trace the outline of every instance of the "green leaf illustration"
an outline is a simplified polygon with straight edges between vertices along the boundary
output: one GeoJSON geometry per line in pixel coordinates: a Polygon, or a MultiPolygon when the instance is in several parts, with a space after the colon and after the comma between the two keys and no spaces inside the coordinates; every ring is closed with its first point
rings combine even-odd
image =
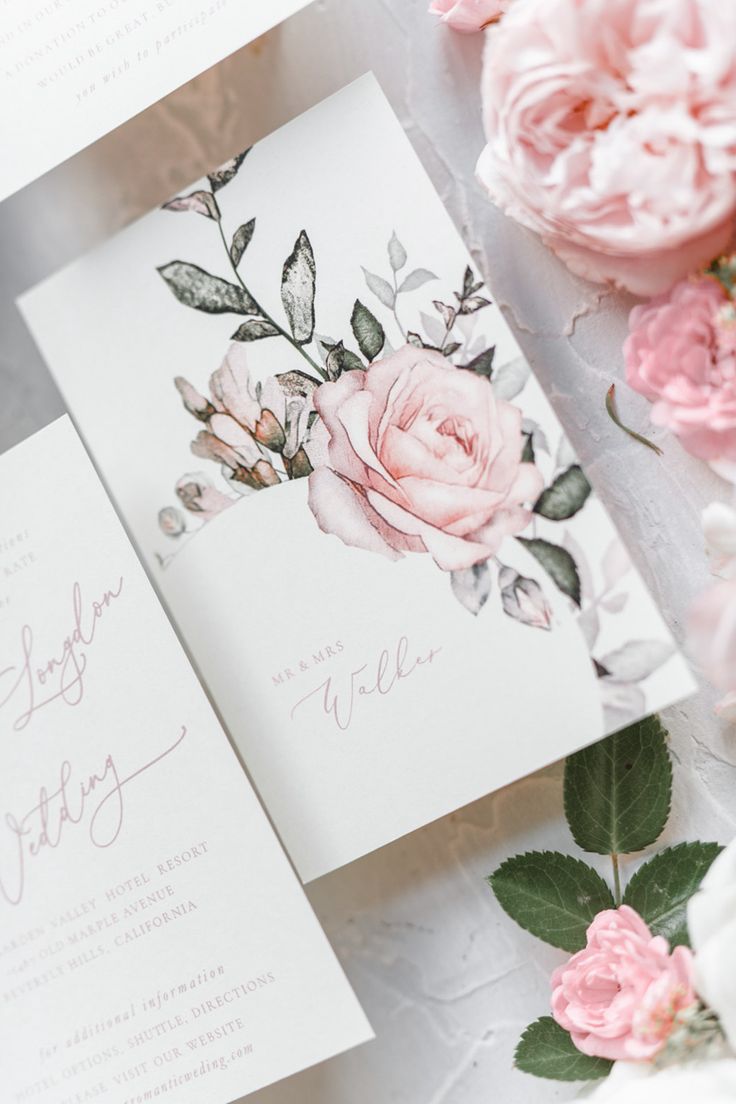
{"type": "Polygon", "coordinates": [[[249,147],[248,149],[232,158],[208,175],[208,179],[213,192],[217,192],[234,178],[248,153],[253,147],[249,147]]]}
{"type": "Polygon", "coordinates": [[[610,1060],[585,1055],[575,1047],[570,1035],[550,1016],[545,1016],[528,1026],[522,1036],[515,1053],[515,1065],[521,1071],[535,1076],[562,1081],[590,1081],[608,1076],[613,1064],[610,1060]]]}
{"type": "Polygon", "coordinates": [[[493,371],[493,364],[496,350],[496,346],[491,346],[482,352],[467,364],[460,367],[485,377],[491,379],[493,371]]]}
{"type": "Polygon", "coordinates": [[[230,256],[235,269],[239,266],[241,259],[252,239],[256,223],[256,219],[251,219],[237,229],[233,237],[230,249],[230,256]]]}
{"type": "Polygon", "coordinates": [[[522,462],[527,462],[534,463],[535,459],[535,456],[533,444],[533,438],[531,432],[523,434],[524,443],[521,458],[522,462]]]}
{"type": "Polygon", "coordinates": [[[405,265],[408,259],[406,250],[398,238],[394,231],[388,245],[388,254],[391,267],[394,272],[400,271],[405,265]]]}
{"type": "Polygon", "coordinates": [[[418,268],[409,273],[402,282],[398,289],[399,293],[405,293],[417,290],[429,282],[438,279],[437,275],[426,269],[422,268],[418,268]]]}
{"type": "Polygon", "coordinates": [[[640,914],[654,934],[664,936],[672,946],[689,944],[686,910],[687,903],[699,887],[703,878],[722,848],[718,843],[689,842],[665,849],[643,865],[634,875],[627,886],[623,900],[640,914]]]}
{"type": "Polygon", "coordinates": [[[581,587],[579,574],[574,559],[568,551],[560,546],[541,538],[528,538],[518,537],[520,541],[548,573],[560,590],[569,597],[579,606],[581,602],[581,587]]]}
{"type": "Polygon", "coordinates": [[[570,856],[554,852],[530,852],[507,859],[488,879],[494,894],[505,911],[523,928],[544,941],[569,952],[574,952],[586,946],[586,930],[597,913],[604,909],[615,907],[611,891],[599,874],[585,863],[570,856]]]}
{"type": "Polygon", "coordinates": [[[364,370],[365,366],[358,356],[350,350],[346,348],[341,340],[330,348],[325,361],[325,367],[330,380],[336,380],[344,371],[359,370],[364,370]]]}
{"type": "Polygon", "coordinates": [[[302,230],[298,237],[293,250],[283,266],[281,293],[282,302],[287,315],[293,336],[296,342],[301,345],[310,342],[314,333],[315,321],[314,305],[316,284],[316,268],[312,247],[306,231],[302,230]]]}
{"type": "Polygon", "coordinates": [[[591,487],[579,464],[573,464],[556,478],[553,483],[542,492],[534,507],[534,512],[550,520],[564,520],[572,517],[582,508],[591,492],[591,487]]]}
{"type": "Polygon", "coordinates": [[[364,306],[360,300],[356,300],[354,306],[351,318],[351,327],[361,353],[368,361],[372,361],[380,352],[385,342],[385,334],[381,325],[368,308],[364,306]]]}
{"type": "Polygon", "coordinates": [[[215,221],[220,221],[221,216],[217,202],[213,194],[205,190],[198,190],[186,195],[176,197],[164,204],[162,209],[172,211],[188,211],[198,213],[215,221]]]}
{"type": "Polygon", "coordinates": [[[261,319],[254,319],[242,324],[231,336],[231,340],[243,342],[249,342],[258,340],[269,337],[279,335],[279,330],[272,323],[261,319]]]}
{"type": "Polygon", "coordinates": [[[258,313],[258,307],[249,294],[242,288],[212,275],[195,265],[185,262],[174,261],[157,269],[178,300],[184,305],[210,314],[233,313],[244,315],[258,313]]]}
{"type": "Polygon", "coordinates": [[[636,723],[609,737],[568,757],[565,765],[564,788],[565,813],[575,842],[584,850],[600,854],[627,853],[638,851],[654,843],[663,830],[669,813],[672,787],[672,769],[663,727],[656,716],[636,723]]]}

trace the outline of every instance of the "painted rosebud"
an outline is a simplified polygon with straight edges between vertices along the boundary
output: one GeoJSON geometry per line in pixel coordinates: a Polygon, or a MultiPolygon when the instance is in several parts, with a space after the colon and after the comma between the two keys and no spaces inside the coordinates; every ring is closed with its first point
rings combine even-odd
{"type": "Polygon", "coordinates": [[[216,410],[206,397],[202,395],[184,377],[176,377],[174,381],[176,387],[188,412],[192,414],[200,420],[206,422],[216,410]]]}
{"type": "Polygon", "coordinates": [[[181,536],[186,530],[186,519],[182,512],[175,507],[167,506],[160,510],[158,516],[159,527],[165,535],[174,538],[181,536]]]}
{"type": "Polygon", "coordinates": [[[533,580],[520,575],[513,568],[503,567],[499,574],[499,584],[501,588],[501,597],[503,608],[506,614],[526,625],[547,630],[551,629],[552,615],[550,607],[539,584],[533,580]]]}

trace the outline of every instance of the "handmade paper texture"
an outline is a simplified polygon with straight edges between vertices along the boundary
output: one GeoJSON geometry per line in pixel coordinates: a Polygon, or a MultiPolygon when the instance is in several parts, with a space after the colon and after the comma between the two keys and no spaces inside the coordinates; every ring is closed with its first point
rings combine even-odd
{"type": "Polygon", "coordinates": [[[7,109],[0,113],[0,200],[97,139],[305,6],[308,0],[104,0],[4,0],[0,33],[0,96],[7,109]]]}
{"type": "Polygon", "coordinates": [[[689,693],[693,682],[601,503],[587,481],[551,409],[374,80],[366,77],[239,157],[24,298],[22,308],[302,877],[315,877],[689,693]]]}
{"type": "Polygon", "coordinates": [[[86,1100],[123,1104],[162,1097],[183,1104],[224,1104],[370,1037],[369,1028],[247,779],[224,736],[67,417],[0,457],[0,988],[0,1078],[3,1101],[48,1104],[86,1100]]]}

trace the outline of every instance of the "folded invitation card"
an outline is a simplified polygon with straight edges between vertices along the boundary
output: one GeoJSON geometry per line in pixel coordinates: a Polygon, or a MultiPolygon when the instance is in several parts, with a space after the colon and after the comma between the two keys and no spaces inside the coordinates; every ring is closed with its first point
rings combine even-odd
{"type": "Polygon", "coordinates": [[[314,878],[687,694],[693,681],[619,536],[379,88],[368,76],[241,155],[24,297],[21,307],[302,878],[314,878]]]}
{"type": "Polygon", "coordinates": [[[132,1104],[161,1098],[181,1104],[224,1104],[368,1038],[371,1032],[323,933],[127,539],[68,418],[63,418],[0,458],[0,992],[0,1078],[3,1102],[132,1104]]]}
{"type": "Polygon", "coordinates": [[[0,112],[0,200],[96,140],[303,7],[309,0],[132,0],[3,0],[0,33],[0,96],[7,109],[0,112]]]}

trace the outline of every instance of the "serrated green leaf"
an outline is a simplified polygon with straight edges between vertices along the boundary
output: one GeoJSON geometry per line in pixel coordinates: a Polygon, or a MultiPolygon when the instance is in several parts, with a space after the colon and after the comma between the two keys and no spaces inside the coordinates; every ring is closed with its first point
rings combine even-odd
{"type": "Polygon", "coordinates": [[[306,231],[302,230],[297,239],[292,252],[284,263],[282,274],[281,295],[282,301],[294,339],[300,345],[310,342],[314,333],[315,323],[315,312],[314,308],[316,284],[316,268],[312,246],[306,231]]]}
{"type": "Polygon", "coordinates": [[[572,555],[564,548],[541,538],[528,538],[518,537],[519,540],[538,561],[547,572],[561,591],[569,597],[580,607],[581,601],[581,587],[579,573],[572,555]]]}
{"type": "Polygon", "coordinates": [[[370,362],[379,354],[385,343],[385,334],[382,326],[368,308],[364,306],[360,300],[356,300],[354,306],[351,318],[351,327],[362,355],[370,362]]]}
{"type": "Polygon", "coordinates": [[[634,875],[626,888],[623,902],[636,910],[654,934],[664,936],[672,946],[689,945],[686,908],[687,903],[699,887],[710,866],[722,849],[719,844],[696,841],[678,845],[665,849],[643,865],[634,875]]]}
{"type": "Polygon", "coordinates": [[[582,508],[591,492],[591,487],[579,464],[573,464],[558,476],[551,485],[543,491],[534,506],[534,512],[550,520],[564,520],[572,517],[582,508]]]}
{"type": "Polygon", "coordinates": [[[254,233],[256,222],[255,217],[239,227],[236,231],[233,237],[230,249],[230,257],[235,268],[237,268],[245,251],[249,245],[254,233]]]}
{"type": "Polygon", "coordinates": [[[589,1081],[606,1077],[610,1072],[613,1063],[605,1059],[585,1055],[575,1047],[570,1035],[550,1016],[546,1016],[527,1026],[515,1051],[515,1065],[521,1071],[535,1076],[562,1081],[589,1081]]]}
{"type": "Polygon", "coordinates": [[[530,852],[507,859],[487,880],[497,899],[506,912],[523,928],[544,941],[569,952],[575,952],[586,945],[586,931],[595,916],[602,910],[615,907],[611,891],[599,874],[581,860],[556,852],[530,852]]]}
{"type": "Polygon", "coordinates": [[[656,841],[666,824],[671,802],[672,770],[664,730],[658,718],[653,716],[636,723],[605,739],[568,757],[565,765],[564,788],[565,813],[575,842],[584,850],[598,854],[629,853],[641,850],[656,841]]]}
{"type": "Polygon", "coordinates": [[[184,305],[210,314],[233,313],[246,315],[258,313],[258,307],[250,296],[243,288],[216,277],[195,265],[185,262],[174,261],[157,269],[177,299],[184,305]]]}

